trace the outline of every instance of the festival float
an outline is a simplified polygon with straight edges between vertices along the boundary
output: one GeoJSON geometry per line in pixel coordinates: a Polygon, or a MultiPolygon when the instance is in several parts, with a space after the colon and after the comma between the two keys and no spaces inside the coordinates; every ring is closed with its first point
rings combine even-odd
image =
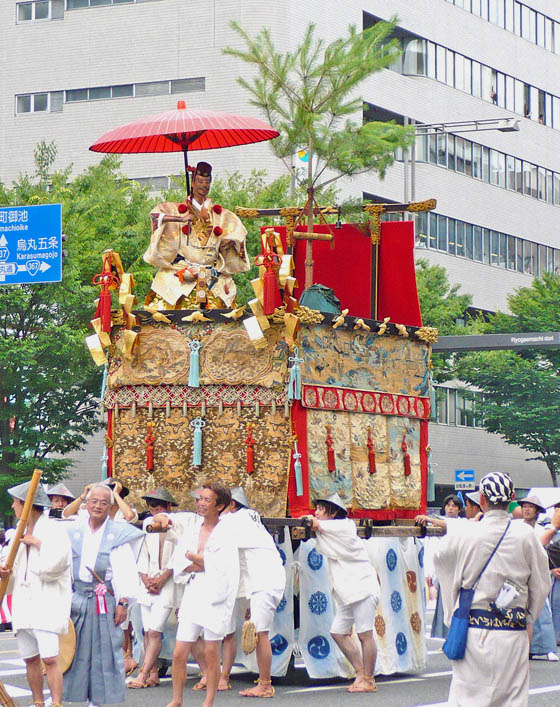
{"type": "MultiPolygon", "coordinates": [[[[235,214],[206,198],[200,204],[190,197],[180,204],[161,204],[152,211],[152,237],[144,258],[157,268],[151,291],[142,305],[136,301],[134,274],[126,272],[118,254],[110,249],[103,254],[101,271],[93,279],[101,291],[87,344],[97,364],[105,367],[101,405],[107,416],[104,471],[129,487],[131,502],[141,507],[141,495],[163,484],[185,509],[193,509],[192,492],[207,478],[218,478],[230,486],[242,486],[274,536],[286,565],[288,582],[272,634],[273,675],[285,675],[294,651],[300,654],[310,677],[348,676],[350,668],[328,635],[334,612],[324,564],[307,527],[298,518],[313,511],[313,500],[338,493],[358,525],[383,589],[374,625],[378,652],[376,673],[415,672],[425,668],[423,549],[417,538],[427,531],[413,525],[414,516],[425,512],[429,472],[430,356],[438,332],[422,325],[415,280],[413,220],[382,222],[384,211],[413,212],[434,209],[435,202],[365,205],[361,224],[327,223],[325,216],[338,210],[314,204],[265,210],[238,208],[235,214]],[[259,266],[259,276],[251,281],[255,298],[239,306],[231,273],[246,271],[252,263],[259,266]],[[245,253],[243,221],[258,217],[272,221],[261,228],[261,253],[245,253]],[[195,258],[189,248],[209,248],[212,243],[214,262],[195,258]],[[303,221],[311,209],[317,222],[310,231],[303,221]],[[299,626],[294,625],[294,592],[299,599],[299,626]]],[[[126,152],[122,128],[102,137],[92,149],[126,152]]],[[[237,659],[253,670],[256,657],[240,653],[237,659]]],[[[177,149],[195,149],[192,142],[177,149]]]]}

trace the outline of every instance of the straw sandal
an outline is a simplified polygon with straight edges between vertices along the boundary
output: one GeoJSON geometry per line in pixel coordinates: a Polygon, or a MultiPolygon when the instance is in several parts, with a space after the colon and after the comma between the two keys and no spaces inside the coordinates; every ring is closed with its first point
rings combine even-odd
{"type": "Polygon", "coordinates": [[[369,677],[361,676],[360,679],[363,683],[360,687],[353,684],[347,688],[348,692],[357,693],[376,692],[377,688],[373,677],[369,677]]]}
{"type": "Polygon", "coordinates": [[[270,680],[266,681],[259,678],[256,682],[257,686],[240,692],[239,695],[254,698],[270,698],[274,697],[275,693],[275,689],[272,685],[270,680]],[[260,686],[265,690],[262,692],[257,692],[260,686]]]}
{"type": "Polygon", "coordinates": [[[156,667],[155,669],[154,669],[150,671],[148,679],[146,681],[146,686],[149,687],[157,687],[160,685],[160,681],[158,671],[156,667]]]}
{"type": "Polygon", "coordinates": [[[220,678],[220,683],[223,679],[225,681],[226,687],[225,687],[220,688],[218,685],[217,691],[222,691],[231,690],[232,688],[230,680],[230,674],[228,673],[222,672],[220,678]]]}
{"type": "Polygon", "coordinates": [[[205,690],[207,689],[206,676],[200,674],[200,678],[197,683],[193,685],[192,689],[198,691],[205,690]]]}
{"type": "Polygon", "coordinates": [[[148,675],[141,669],[135,679],[127,683],[127,687],[131,689],[141,689],[149,687],[146,677],[148,675]],[[142,680],[141,676],[145,676],[142,680]]]}

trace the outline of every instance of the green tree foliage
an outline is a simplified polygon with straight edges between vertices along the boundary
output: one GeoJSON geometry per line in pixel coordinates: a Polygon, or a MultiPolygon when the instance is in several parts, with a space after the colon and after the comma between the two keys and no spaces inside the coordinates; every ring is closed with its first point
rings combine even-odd
{"type": "MultiPolygon", "coordinates": [[[[70,461],[63,456],[83,447],[87,439],[100,425],[97,399],[101,383],[101,371],[94,364],[84,344],[95,309],[94,302],[100,290],[92,285],[92,277],[100,271],[102,251],[111,247],[120,254],[124,268],[134,274],[140,306],[149,289],[155,269],[141,259],[150,239],[149,213],[155,204],[169,197],[179,201],[185,199],[183,186],[158,199],[119,172],[119,158],[110,155],[75,178],[69,169],[49,174],[51,152],[37,149],[37,180],[24,175],[9,188],[0,184],[0,206],[61,203],[68,256],[63,262],[63,279],[61,283],[36,285],[0,286],[0,502],[4,499],[3,489],[28,477],[34,467],[42,468],[49,483],[68,472],[70,461]]],[[[278,206],[286,203],[289,181],[287,177],[267,185],[264,172],[255,172],[247,178],[237,173],[215,180],[212,193],[213,201],[231,209],[238,205],[262,207],[278,206]]],[[[249,222],[248,250],[253,254],[259,252],[259,223],[249,222]]],[[[240,279],[241,298],[248,300],[250,287],[248,273],[240,279]]],[[[117,298],[113,294],[113,307],[118,308],[117,298]]]]}
{"type": "MultiPolygon", "coordinates": [[[[418,259],[416,263],[416,277],[423,325],[437,328],[440,336],[465,333],[465,329],[456,325],[456,320],[465,318],[467,309],[471,304],[472,299],[470,295],[459,293],[460,288],[458,284],[451,286],[444,267],[437,265],[430,265],[426,259],[418,259]]],[[[434,379],[441,383],[453,376],[451,357],[435,354],[432,359],[434,379]]]]}
{"type": "MultiPolygon", "coordinates": [[[[313,200],[317,192],[341,177],[372,171],[384,177],[387,167],[394,162],[396,148],[409,146],[414,140],[414,129],[391,123],[371,122],[362,125],[362,101],[357,89],[367,77],[391,64],[400,51],[397,41],[389,39],[397,23],[395,18],[392,22],[381,22],[360,33],[350,26],[346,35],[328,44],[316,37],[314,24],[309,25],[304,33],[302,43],[294,49],[283,52],[277,50],[267,29],[253,37],[234,21],[232,26],[244,42],[244,49],[226,47],[224,52],[245,62],[255,71],[251,80],[241,77],[237,80],[250,94],[252,104],[258,107],[268,121],[281,134],[269,143],[275,155],[282,160],[291,173],[291,157],[304,146],[308,152],[308,172],[301,185],[309,196],[307,215],[308,230],[313,230],[313,200]]],[[[311,285],[311,266],[306,271],[306,287],[311,285]]],[[[307,242],[307,262],[311,257],[311,242],[307,242]]]]}
{"type": "MultiPolygon", "coordinates": [[[[456,366],[457,376],[480,389],[484,392],[481,408],[484,426],[488,431],[502,435],[507,442],[520,446],[534,455],[530,459],[543,461],[550,471],[552,482],[556,487],[560,464],[560,431],[557,423],[560,418],[560,347],[552,349],[537,348],[515,352],[501,351],[466,354],[458,359],[456,366]]],[[[560,331],[560,277],[547,272],[541,279],[535,279],[531,287],[521,288],[508,297],[510,314],[499,313],[490,317],[485,329],[487,333],[560,331]]]]}

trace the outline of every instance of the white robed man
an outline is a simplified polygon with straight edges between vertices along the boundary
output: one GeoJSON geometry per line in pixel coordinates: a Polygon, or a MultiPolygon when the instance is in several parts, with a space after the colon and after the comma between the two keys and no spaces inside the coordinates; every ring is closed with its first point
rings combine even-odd
{"type": "Polygon", "coordinates": [[[480,505],[484,515],[480,522],[469,524],[469,532],[451,536],[435,552],[434,561],[441,584],[446,623],[450,624],[453,612],[457,608],[461,588],[471,589],[493,551],[497,549],[476,585],[469,616],[469,628],[464,658],[453,662],[453,673],[448,704],[457,707],[520,707],[528,704],[529,672],[529,630],[543,607],[550,585],[546,554],[534,531],[525,523],[510,521],[507,510],[514,495],[514,486],[510,476],[501,472],[492,472],[480,480],[480,505]]]}
{"type": "Polygon", "coordinates": [[[313,528],[316,532],[317,551],[327,558],[329,580],[336,605],[336,611],[330,633],[344,655],[354,668],[356,675],[354,682],[347,688],[349,692],[376,692],[374,673],[377,651],[373,631],[376,607],[380,597],[380,588],[376,573],[369,560],[365,544],[358,536],[355,522],[348,517],[346,506],[338,494],[334,493],[327,498],[314,500],[316,508],[315,517],[311,516],[313,528]],[[351,633],[353,626],[361,646],[356,645],[351,633]]]}
{"type": "MultiPolygon", "coordinates": [[[[44,509],[50,507],[50,501],[40,484],[35,493],[24,536],[18,550],[12,571],[0,567],[0,577],[10,576],[8,591],[12,593],[12,621],[20,653],[26,665],[27,678],[36,707],[44,705],[42,659],[44,663],[53,707],[61,707],[63,676],[58,659],[60,635],[67,633],[71,599],[70,544],[64,528],[60,524],[44,515],[44,509]]],[[[18,520],[21,516],[30,483],[26,482],[8,489],[8,493],[13,497],[12,507],[18,520]]]]}
{"type": "MultiPolygon", "coordinates": [[[[250,508],[244,489],[240,487],[236,487],[231,490],[232,499],[229,512],[222,517],[222,530],[232,534],[239,549],[240,565],[240,578],[238,598],[249,600],[250,617],[257,634],[256,654],[259,677],[255,687],[240,692],[241,696],[256,697],[271,697],[275,694],[271,682],[272,653],[269,635],[277,608],[283,596],[286,583],[286,576],[281,557],[271,535],[262,523],[258,512],[250,508]]],[[[223,647],[223,664],[220,682],[220,689],[230,689],[229,676],[234,661],[237,646],[235,632],[238,611],[234,611],[223,647]]]]}
{"type": "MultiPolygon", "coordinates": [[[[138,600],[140,605],[144,637],[145,656],[143,664],[136,678],[128,683],[128,687],[133,689],[158,686],[159,680],[157,662],[162,646],[162,636],[172,611],[177,605],[177,585],[173,579],[173,571],[167,567],[174,552],[178,538],[177,529],[181,527],[176,520],[172,527],[166,533],[148,532],[144,538],[138,561],[138,570],[141,581],[141,589],[138,600]]],[[[158,514],[169,514],[173,507],[177,507],[177,502],[165,487],[161,486],[142,495],[148,507],[149,515],[144,519],[143,526],[144,531],[151,525],[158,514]]]]}
{"type": "Polygon", "coordinates": [[[114,501],[113,492],[106,484],[98,484],[91,487],[86,500],[87,516],[66,524],[72,548],[73,589],[71,617],[76,631],[76,650],[74,660],[64,679],[64,700],[71,702],[89,701],[90,706],[122,703],[125,698],[125,676],[122,649],[122,631],[120,626],[126,618],[129,604],[136,600],[140,588],[135,560],[144,533],[130,524],[111,520],[109,514],[114,501]]]}
{"type": "Polygon", "coordinates": [[[172,562],[175,580],[186,584],[178,615],[177,639],[173,657],[172,670],[173,698],[167,707],[181,707],[183,703],[183,691],[186,678],[186,662],[193,645],[202,635],[205,644],[206,670],[206,691],[204,707],[213,707],[220,675],[220,645],[226,634],[234,607],[239,581],[239,555],[235,540],[225,528],[221,528],[220,515],[230,505],[231,497],[229,489],[219,481],[208,481],[198,490],[197,513],[204,519],[201,525],[190,524],[183,533],[177,545],[172,562]]]}

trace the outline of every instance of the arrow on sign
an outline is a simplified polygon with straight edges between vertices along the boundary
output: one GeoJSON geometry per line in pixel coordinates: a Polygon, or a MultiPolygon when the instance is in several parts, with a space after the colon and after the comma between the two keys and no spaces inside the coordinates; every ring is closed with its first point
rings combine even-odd
{"type": "Polygon", "coordinates": [[[6,246],[8,241],[7,240],[4,235],[1,235],[0,238],[0,246],[2,247],[6,246]]]}
{"type": "Polygon", "coordinates": [[[456,470],[456,481],[462,482],[467,481],[471,482],[474,481],[474,470],[456,470]]]}
{"type": "MultiPolygon", "coordinates": [[[[22,265],[18,265],[18,272],[29,272],[33,275],[35,275],[37,271],[43,272],[47,270],[51,267],[47,262],[41,260],[41,264],[38,267],[34,265],[32,268],[28,267],[27,263],[22,265]],[[35,272],[30,271],[32,270],[35,272]]],[[[37,261],[26,261],[28,262],[37,263],[37,261]]]]}

